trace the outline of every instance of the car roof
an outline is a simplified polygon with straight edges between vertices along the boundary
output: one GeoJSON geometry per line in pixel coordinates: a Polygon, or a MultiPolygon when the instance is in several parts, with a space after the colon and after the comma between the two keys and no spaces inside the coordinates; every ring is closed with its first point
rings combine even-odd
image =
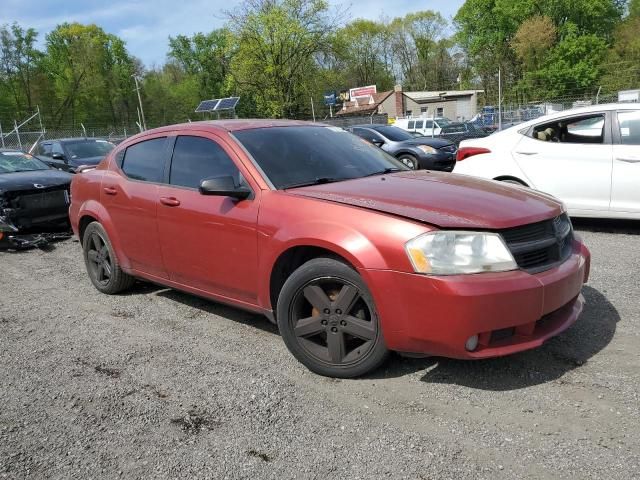
{"type": "Polygon", "coordinates": [[[100,137],[69,137],[67,138],[48,139],[40,141],[40,143],[59,142],[68,142],[68,143],[84,141],[109,141],[105,139],[100,137]]]}
{"type": "Polygon", "coordinates": [[[391,127],[395,125],[387,124],[360,124],[356,125],[352,125],[347,128],[370,128],[376,130],[374,129],[385,127],[391,127]]]}
{"type": "Polygon", "coordinates": [[[145,131],[145,134],[168,131],[188,131],[199,130],[235,132],[243,130],[278,127],[311,126],[316,126],[327,127],[327,124],[321,123],[293,120],[255,119],[225,119],[223,120],[216,120],[192,122],[170,125],[145,131]]]}
{"type": "Polygon", "coordinates": [[[527,127],[548,121],[552,121],[555,119],[559,119],[570,116],[602,112],[604,111],[627,110],[640,110],[640,103],[611,103],[607,104],[601,104],[582,107],[565,110],[542,116],[536,118],[513,126],[522,128],[527,127]]]}

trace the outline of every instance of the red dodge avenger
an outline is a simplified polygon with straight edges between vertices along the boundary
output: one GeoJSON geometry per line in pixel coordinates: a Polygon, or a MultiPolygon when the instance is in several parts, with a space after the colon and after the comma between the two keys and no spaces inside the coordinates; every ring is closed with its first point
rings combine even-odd
{"type": "Polygon", "coordinates": [[[99,291],[112,295],[131,287],[135,279],[142,279],[263,314],[276,323],[287,347],[296,358],[314,372],[333,377],[356,377],[377,368],[391,351],[469,359],[495,357],[534,348],[574,324],[584,305],[580,291],[589,274],[590,253],[575,233],[561,202],[543,193],[459,175],[410,170],[383,151],[338,128],[295,121],[233,120],[176,125],[144,132],[120,144],[96,167],[73,177],[70,216],[74,231],[81,241],[89,278],[99,291]]]}

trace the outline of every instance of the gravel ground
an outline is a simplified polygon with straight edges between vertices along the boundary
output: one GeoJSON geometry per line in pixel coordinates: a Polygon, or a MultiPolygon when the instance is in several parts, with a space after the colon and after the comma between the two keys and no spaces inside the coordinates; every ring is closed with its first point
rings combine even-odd
{"type": "Polygon", "coordinates": [[[575,222],[593,253],[592,278],[583,291],[588,303],[579,323],[540,349],[500,359],[472,362],[433,358],[419,360],[394,357],[374,375],[358,380],[332,380],[309,373],[287,352],[275,328],[266,319],[171,290],[140,283],[129,295],[111,297],[98,294],[86,277],[77,241],[60,242],[49,252],[0,253],[0,478],[285,478],[352,479],[393,478],[594,478],[623,479],[640,478],[640,282],[640,223],[575,222]]]}

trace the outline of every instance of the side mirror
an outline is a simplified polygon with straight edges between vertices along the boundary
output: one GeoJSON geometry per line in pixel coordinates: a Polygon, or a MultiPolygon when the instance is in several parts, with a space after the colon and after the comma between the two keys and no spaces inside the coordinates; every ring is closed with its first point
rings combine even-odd
{"type": "Polygon", "coordinates": [[[65,158],[64,154],[60,153],[53,153],[51,157],[52,159],[59,160],[64,160],[65,158]]]}
{"type": "Polygon", "coordinates": [[[202,195],[227,196],[241,200],[248,198],[251,194],[251,190],[245,187],[237,187],[232,176],[221,176],[219,177],[210,178],[202,180],[199,190],[202,195]]]}
{"type": "Polygon", "coordinates": [[[372,139],[371,141],[373,145],[377,146],[378,147],[382,147],[382,144],[383,146],[385,142],[379,139],[372,139]]]}

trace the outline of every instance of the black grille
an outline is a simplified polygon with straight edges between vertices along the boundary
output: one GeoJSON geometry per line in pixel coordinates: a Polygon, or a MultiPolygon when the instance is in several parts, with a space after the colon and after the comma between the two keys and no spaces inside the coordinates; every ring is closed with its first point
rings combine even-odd
{"type": "Polygon", "coordinates": [[[568,215],[564,214],[553,219],[518,227],[507,229],[500,232],[519,267],[533,273],[548,269],[567,259],[571,252],[572,228],[568,215]]]}

